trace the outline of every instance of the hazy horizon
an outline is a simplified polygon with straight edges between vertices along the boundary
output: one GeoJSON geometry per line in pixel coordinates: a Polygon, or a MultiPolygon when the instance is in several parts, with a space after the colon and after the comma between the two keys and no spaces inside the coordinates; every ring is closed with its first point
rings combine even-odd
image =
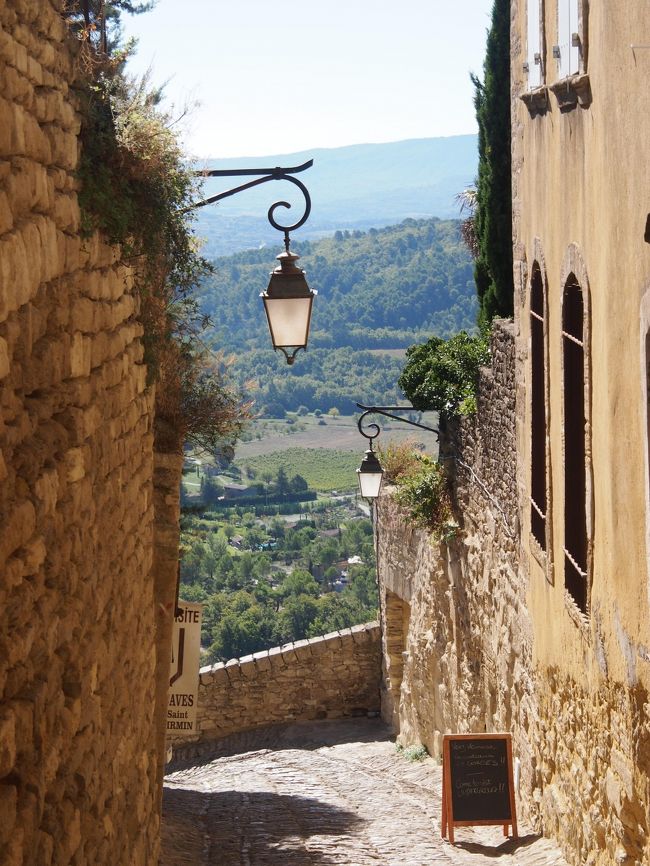
{"type": "Polygon", "coordinates": [[[124,35],[138,39],[138,50],[126,67],[132,74],[141,75],[150,69],[153,83],[166,82],[166,102],[181,114],[184,106],[200,104],[178,123],[187,152],[196,159],[249,157],[257,154],[290,153],[311,149],[469,134],[476,131],[470,72],[481,74],[492,0],[458,0],[451,5],[434,0],[403,0],[397,12],[393,0],[328,0],[327,4],[277,0],[271,7],[263,0],[247,0],[246,4],[223,4],[208,0],[158,0],[156,6],[144,15],[124,15],[124,35]]]}

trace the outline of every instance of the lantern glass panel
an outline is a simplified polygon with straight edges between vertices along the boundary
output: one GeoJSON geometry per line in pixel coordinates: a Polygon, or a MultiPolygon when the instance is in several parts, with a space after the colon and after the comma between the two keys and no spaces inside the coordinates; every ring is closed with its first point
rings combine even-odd
{"type": "Polygon", "coordinates": [[[312,301],[312,297],[278,298],[264,297],[264,304],[274,347],[306,346],[308,338],[312,301]]]}
{"type": "Polygon", "coordinates": [[[363,498],[370,499],[378,498],[380,492],[383,476],[383,472],[365,472],[357,469],[360,493],[363,498]]]}

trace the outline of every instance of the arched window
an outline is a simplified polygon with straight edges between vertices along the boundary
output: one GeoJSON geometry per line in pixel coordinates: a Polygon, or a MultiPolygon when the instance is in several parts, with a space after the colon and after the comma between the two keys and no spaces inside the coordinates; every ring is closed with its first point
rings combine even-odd
{"type": "Polygon", "coordinates": [[[542,275],[538,264],[534,263],[532,271],[530,302],[530,323],[531,343],[530,347],[531,369],[531,488],[530,506],[531,531],[542,551],[546,551],[547,544],[546,535],[547,509],[546,400],[545,372],[546,366],[546,300],[542,275]]]}
{"type": "Polygon", "coordinates": [[[564,564],[565,588],[583,614],[588,612],[588,548],[585,382],[584,306],[583,294],[574,274],[570,274],[564,288],[562,311],[563,378],[564,392],[564,564]]]}

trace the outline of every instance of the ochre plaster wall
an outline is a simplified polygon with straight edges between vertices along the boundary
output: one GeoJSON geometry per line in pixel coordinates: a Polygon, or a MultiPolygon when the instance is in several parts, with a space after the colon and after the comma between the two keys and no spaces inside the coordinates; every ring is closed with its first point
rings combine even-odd
{"type": "MultiPolygon", "coordinates": [[[[198,710],[198,736],[189,738],[199,746],[231,734],[259,727],[302,720],[332,719],[380,712],[380,675],[381,657],[379,624],[375,622],[346,629],[323,636],[294,642],[249,656],[201,669],[200,676],[198,710]]],[[[183,746],[189,740],[179,737],[174,740],[174,746],[183,746]]],[[[187,747],[183,747],[183,755],[188,755],[187,747]]]]}
{"type": "Polygon", "coordinates": [[[46,1],[6,0],[0,7],[0,737],[0,862],[5,866],[63,866],[67,864],[157,864],[159,808],[163,752],[155,732],[162,722],[160,685],[156,685],[156,657],[164,658],[164,680],[168,675],[169,654],[156,645],[158,619],[171,622],[165,592],[156,590],[152,577],[153,531],[153,394],[147,385],[132,273],[119,261],[119,252],[96,237],[81,238],[76,195],[79,121],[69,83],[73,80],[73,55],[57,6],[46,1]]]}
{"type": "Polygon", "coordinates": [[[650,17],[644,0],[593,0],[580,2],[581,79],[559,83],[552,47],[557,41],[556,3],[544,3],[546,110],[530,110],[520,97],[527,95],[522,67],[526,48],[526,2],[512,2],[513,203],[515,256],[515,317],[517,341],[517,438],[521,514],[521,562],[529,589],[529,609],[534,631],[533,658],[541,723],[537,775],[541,816],[575,864],[650,863],[650,725],[648,714],[650,675],[650,615],[646,539],[648,512],[646,363],[641,325],[643,297],[650,285],[650,246],[644,236],[648,214],[650,116],[646,110],[650,52],[636,46],[650,45],[650,17]],[[586,438],[590,468],[586,498],[591,548],[588,611],[582,616],[564,590],[564,462],[562,337],[562,292],[570,272],[578,278],[586,304],[586,438]],[[548,299],[546,388],[547,392],[549,533],[547,559],[537,553],[530,532],[530,427],[529,302],[530,274],[535,261],[541,269],[548,299]],[[577,105],[562,104],[574,84],[580,96],[577,105]],[[581,816],[578,822],[565,820],[571,810],[581,816]]]}

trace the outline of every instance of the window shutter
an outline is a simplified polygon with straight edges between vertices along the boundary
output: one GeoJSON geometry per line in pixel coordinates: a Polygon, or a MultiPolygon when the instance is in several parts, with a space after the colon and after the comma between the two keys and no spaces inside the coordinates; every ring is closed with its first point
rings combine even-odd
{"type": "Polygon", "coordinates": [[[577,44],[573,45],[573,34],[579,34],[578,0],[558,0],[558,47],[559,51],[558,64],[558,72],[560,79],[579,72],[579,49],[577,44]]]}
{"type": "Polygon", "coordinates": [[[541,29],[540,14],[541,0],[528,0],[527,15],[527,42],[528,88],[531,89],[540,86],[542,82],[541,41],[541,29]]]}
{"type": "Polygon", "coordinates": [[[557,57],[558,63],[558,74],[560,79],[570,75],[570,66],[569,62],[571,35],[570,8],[571,0],[558,0],[558,41],[559,57],[557,57]]]}
{"type": "Polygon", "coordinates": [[[579,37],[580,33],[579,28],[579,0],[570,0],[570,36],[569,40],[570,50],[570,74],[579,73],[579,48],[578,44],[574,44],[574,36],[579,37]]]}

